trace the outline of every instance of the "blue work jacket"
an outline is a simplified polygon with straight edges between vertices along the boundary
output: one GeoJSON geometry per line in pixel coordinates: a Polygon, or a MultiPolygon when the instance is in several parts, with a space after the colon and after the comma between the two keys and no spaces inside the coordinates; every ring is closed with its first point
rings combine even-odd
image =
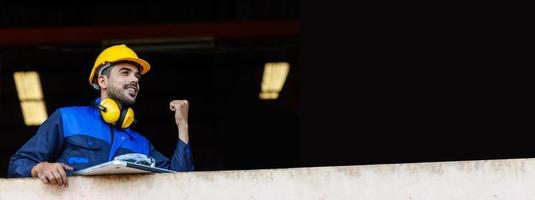
{"type": "MultiPolygon", "coordinates": [[[[116,156],[129,153],[140,153],[146,155],[155,159],[157,167],[163,168],[175,171],[193,171],[193,167],[192,156],[190,146],[179,140],[171,160],[166,157],[156,150],[154,146],[143,136],[129,128],[125,129],[118,128],[111,126],[103,121],[97,106],[76,106],[61,108],[55,111],[39,128],[36,134],[28,141],[11,157],[8,170],[8,177],[31,177],[31,168],[40,162],[57,162],[67,164],[75,169],[66,173],[72,176],[72,172],[112,160],[116,156]]],[[[99,97],[96,101],[97,105],[100,103],[99,97]]]]}

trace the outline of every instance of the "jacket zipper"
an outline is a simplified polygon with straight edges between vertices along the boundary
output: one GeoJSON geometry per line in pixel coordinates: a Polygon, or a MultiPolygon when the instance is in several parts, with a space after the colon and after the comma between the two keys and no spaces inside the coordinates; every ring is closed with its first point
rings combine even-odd
{"type": "MultiPolygon", "coordinates": [[[[110,150],[109,154],[111,154],[113,150],[114,137],[114,133],[113,129],[114,129],[112,125],[110,125],[111,141],[110,150]]],[[[114,156],[112,155],[111,155],[112,157],[114,156]]]]}

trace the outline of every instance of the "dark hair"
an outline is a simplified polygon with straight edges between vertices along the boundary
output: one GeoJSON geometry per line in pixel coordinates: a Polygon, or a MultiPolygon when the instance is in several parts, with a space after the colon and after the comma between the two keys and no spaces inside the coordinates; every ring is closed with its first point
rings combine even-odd
{"type": "Polygon", "coordinates": [[[111,71],[111,69],[115,66],[112,64],[111,66],[107,67],[104,69],[103,70],[100,75],[104,75],[109,78],[111,71]]]}

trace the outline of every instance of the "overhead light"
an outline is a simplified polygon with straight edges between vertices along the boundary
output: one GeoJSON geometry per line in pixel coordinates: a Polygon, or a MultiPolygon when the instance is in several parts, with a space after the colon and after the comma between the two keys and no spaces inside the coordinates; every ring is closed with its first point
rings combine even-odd
{"type": "Polygon", "coordinates": [[[46,120],[47,116],[46,107],[43,101],[39,101],[22,101],[20,102],[23,115],[25,124],[29,126],[35,126],[40,125],[46,120]]]}
{"type": "Polygon", "coordinates": [[[15,72],[13,76],[14,76],[15,83],[24,119],[25,124],[29,126],[39,125],[46,120],[47,116],[46,108],[45,104],[43,100],[43,94],[40,82],[39,74],[33,70],[28,72],[15,72]]]}
{"type": "Polygon", "coordinates": [[[263,77],[261,85],[261,92],[259,95],[259,99],[277,99],[282,88],[283,87],[289,71],[289,64],[286,62],[274,62],[270,63],[266,63],[264,68],[263,77]]]}
{"type": "Polygon", "coordinates": [[[31,71],[29,72],[15,72],[14,74],[14,78],[18,95],[19,99],[19,100],[23,101],[24,100],[32,100],[43,99],[42,91],[40,82],[39,75],[37,72],[31,71]]]}
{"type": "Polygon", "coordinates": [[[277,93],[279,92],[261,92],[259,96],[261,100],[262,99],[277,99],[279,94],[277,93]]]}

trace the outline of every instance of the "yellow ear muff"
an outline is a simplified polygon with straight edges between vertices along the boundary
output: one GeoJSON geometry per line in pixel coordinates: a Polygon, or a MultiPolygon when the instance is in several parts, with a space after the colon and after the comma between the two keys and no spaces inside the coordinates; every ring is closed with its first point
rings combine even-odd
{"type": "Polygon", "coordinates": [[[102,100],[99,106],[99,109],[102,117],[105,122],[110,124],[114,124],[119,118],[121,114],[121,112],[118,105],[111,99],[107,98],[107,99],[102,100]]]}
{"type": "Polygon", "coordinates": [[[135,121],[134,117],[134,113],[133,109],[130,108],[121,110],[115,101],[111,99],[107,98],[107,99],[102,100],[99,106],[99,108],[102,118],[105,122],[116,126],[124,129],[129,127],[135,121]]]}
{"type": "Polygon", "coordinates": [[[126,112],[123,117],[122,123],[121,124],[121,128],[128,128],[134,121],[134,113],[132,109],[130,108],[129,107],[126,111],[126,112]]]}

